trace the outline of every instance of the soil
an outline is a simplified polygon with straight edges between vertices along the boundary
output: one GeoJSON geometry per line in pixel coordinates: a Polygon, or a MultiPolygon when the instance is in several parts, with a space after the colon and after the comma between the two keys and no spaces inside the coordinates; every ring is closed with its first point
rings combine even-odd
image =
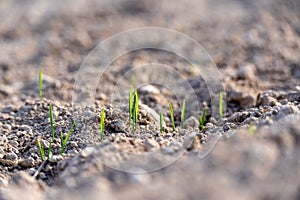
{"type": "Polygon", "coordinates": [[[0,108],[0,199],[157,199],[300,199],[300,55],[300,2],[296,0],[242,0],[197,0],[161,1],[156,0],[74,1],[20,1],[15,0],[0,2],[0,108]],[[135,51],[121,56],[113,62],[98,84],[93,104],[88,107],[73,107],[72,98],[76,77],[82,62],[98,43],[119,32],[141,27],[162,27],[176,30],[190,36],[203,46],[216,64],[223,80],[225,109],[221,119],[212,115],[210,97],[204,80],[199,76],[195,76],[187,61],[171,53],[152,50],[135,51]],[[138,86],[139,102],[138,125],[134,132],[129,122],[128,97],[123,98],[120,87],[121,103],[111,105],[111,94],[122,75],[136,66],[150,63],[158,63],[172,67],[186,78],[194,90],[201,108],[195,116],[191,101],[187,107],[183,128],[181,125],[181,101],[170,89],[159,85],[138,86]],[[130,154],[143,155],[159,151],[163,153],[151,160],[130,160],[130,154]],[[70,135],[64,152],[60,154],[61,147],[60,132],[65,138],[74,119],[76,124],[70,135]],[[211,134],[221,138],[207,156],[201,154],[209,144],[211,134]],[[105,128],[103,141],[99,136],[99,124],[102,107],[105,112],[105,128]],[[38,139],[45,150],[46,157],[48,147],[52,145],[50,159],[42,160],[37,144],[38,139]],[[43,68],[43,98],[38,98],[38,73],[43,68]],[[54,130],[55,136],[52,144],[49,111],[50,104],[53,108],[54,130]],[[172,129],[168,105],[169,101],[173,106],[176,131],[172,129]],[[199,129],[199,118],[206,108],[204,131],[199,129]],[[164,117],[163,131],[161,131],[159,116],[161,112],[164,117]],[[144,169],[133,168],[133,161],[144,169]]]}

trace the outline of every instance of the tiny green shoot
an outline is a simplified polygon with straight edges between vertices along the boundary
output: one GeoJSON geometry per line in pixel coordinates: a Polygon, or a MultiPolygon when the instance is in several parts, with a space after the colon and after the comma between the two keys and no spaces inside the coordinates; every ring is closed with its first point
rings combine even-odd
{"type": "Polygon", "coordinates": [[[44,148],[41,146],[40,141],[41,140],[37,139],[37,143],[39,151],[42,161],[46,160],[45,159],[44,152],[44,148]]]}
{"type": "Polygon", "coordinates": [[[169,104],[170,117],[173,130],[174,131],[176,131],[174,119],[172,105],[169,101],[168,106],[169,104]]]}
{"type": "Polygon", "coordinates": [[[249,129],[250,134],[253,135],[254,135],[256,130],[256,126],[252,124],[250,124],[249,129]]]}
{"type": "Polygon", "coordinates": [[[129,109],[129,126],[131,123],[131,119],[133,118],[132,113],[133,112],[132,105],[133,98],[132,95],[132,88],[130,88],[129,95],[128,107],[129,109]]]}
{"type": "Polygon", "coordinates": [[[66,136],[65,137],[64,139],[62,132],[60,133],[61,147],[60,153],[61,155],[64,151],[68,140],[71,133],[72,132],[75,125],[75,121],[72,121],[72,124],[69,130],[68,131],[66,136]]]}
{"type": "Polygon", "coordinates": [[[185,110],[185,100],[183,100],[182,104],[181,117],[181,127],[183,130],[184,126],[184,122],[185,110]]]}
{"type": "Polygon", "coordinates": [[[132,112],[133,116],[133,130],[137,129],[136,128],[137,123],[138,119],[138,93],[135,89],[134,95],[133,110],[133,114],[132,112]]]}
{"type": "Polygon", "coordinates": [[[160,114],[160,132],[161,134],[164,130],[163,124],[164,124],[163,114],[161,112],[160,114]]]}
{"type": "Polygon", "coordinates": [[[219,92],[219,110],[220,118],[224,117],[223,116],[223,106],[222,108],[223,104],[222,92],[219,92]]]}
{"type": "Polygon", "coordinates": [[[53,117],[53,113],[52,106],[50,103],[49,108],[49,116],[50,120],[51,132],[52,137],[49,145],[47,155],[47,156],[49,160],[50,156],[53,140],[54,142],[54,132],[53,117]]]}
{"type": "Polygon", "coordinates": [[[203,112],[200,118],[199,119],[199,130],[202,131],[204,130],[204,125],[206,114],[206,109],[204,108],[203,112]]]}
{"type": "Polygon", "coordinates": [[[42,77],[42,69],[40,69],[39,74],[39,82],[38,91],[38,95],[41,100],[42,97],[42,86],[43,82],[42,77]]]}
{"type": "Polygon", "coordinates": [[[104,108],[102,108],[101,112],[100,127],[101,141],[103,140],[104,134],[104,123],[105,115],[104,108]]]}

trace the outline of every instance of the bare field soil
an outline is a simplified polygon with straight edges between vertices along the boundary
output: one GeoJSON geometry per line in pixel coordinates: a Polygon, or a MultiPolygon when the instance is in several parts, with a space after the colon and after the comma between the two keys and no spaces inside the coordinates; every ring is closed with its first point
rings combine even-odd
{"type": "MultiPolygon", "coordinates": [[[[77,0],[57,1],[17,0],[7,1],[1,0],[0,8],[0,199],[176,199],[300,199],[300,11],[300,2],[296,0],[178,0],[125,0],[83,1],[77,0]],[[204,79],[193,71],[190,63],[172,53],[147,49],[132,52],[118,57],[98,82],[95,93],[94,104],[92,108],[75,108],[72,103],[72,96],[78,71],[86,56],[102,41],[122,31],[145,27],[158,27],[172,29],[187,35],[202,45],[217,66],[220,73],[224,90],[223,103],[226,107],[221,118],[213,116],[211,99],[204,79]],[[129,88],[118,86],[120,80],[126,72],[151,63],[158,63],[174,69],[185,78],[195,93],[197,101],[188,102],[184,122],[181,127],[181,102],[170,88],[154,84],[137,86],[139,101],[136,131],[132,133],[132,124],[129,124],[128,97],[129,88]],[[211,133],[221,138],[209,154],[200,159],[199,154],[207,147],[211,133]],[[128,158],[132,153],[142,155],[158,151],[163,153],[148,162],[137,159],[133,161],[128,158]],[[65,138],[73,120],[77,121],[61,155],[60,132],[65,138]],[[50,159],[43,162],[37,144],[38,139],[45,151],[51,146],[50,159]],[[100,141],[99,124],[102,108],[105,113],[104,139],[100,141]],[[43,98],[38,97],[38,76],[41,68],[43,72],[43,98]],[[54,134],[53,142],[49,116],[49,105],[53,106],[54,134]],[[126,168],[141,172],[139,168],[133,169],[135,162],[149,173],[127,173],[126,168]],[[173,130],[168,102],[173,105],[176,130],[173,130]],[[207,112],[204,118],[204,130],[199,130],[199,119],[205,108],[207,112]],[[119,104],[111,104],[113,92],[122,97],[119,104]],[[161,132],[159,113],[164,116],[164,126],[161,132]],[[200,112],[195,113],[194,104],[200,103],[200,112]],[[187,136],[191,136],[189,144],[185,140],[187,136]],[[163,165],[160,156],[165,156],[163,165]]],[[[156,70],[151,76],[167,79],[161,71],[156,70]]],[[[138,84],[137,80],[129,76],[132,85],[138,84]]],[[[82,91],[88,91],[88,86],[82,86],[82,91]]]]}

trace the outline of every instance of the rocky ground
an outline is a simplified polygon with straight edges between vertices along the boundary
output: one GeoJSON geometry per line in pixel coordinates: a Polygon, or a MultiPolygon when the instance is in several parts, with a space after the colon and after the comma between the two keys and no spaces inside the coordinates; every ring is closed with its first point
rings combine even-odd
{"type": "Polygon", "coordinates": [[[180,0],[176,2],[166,1],[123,0],[109,1],[27,1],[4,1],[0,2],[0,136],[0,199],[84,199],[273,199],[300,199],[300,127],[299,123],[300,115],[300,4],[298,0],[278,1],[223,0],[203,1],[180,0]],[[143,51],[123,55],[112,63],[112,70],[105,74],[98,85],[93,106],[89,109],[75,108],[72,104],[72,95],[76,75],[83,60],[99,42],[121,31],[147,26],[154,26],[174,29],[192,37],[204,47],[217,65],[223,79],[225,111],[221,120],[211,115],[211,105],[206,85],[202,78],[194,75],[187,61],[165,52],[143,51]],[[138,87],[139,101],[138,127],[134,133],[128,123],[127,103],[111,105],[111,94],[121,73],[150,62],[161,63],[172,67],[185,76],[193,88],[201,105],[200,112],[194,116],[192,107],[187,106],[184,129],[180,128],[181,103],[170,90],[158,85],[138,87]],[[37,144],[38,138],[46,151],[51,142],[51,130],[49,116],[49,105],[52,105],[55,133],[50,159],[43,162],[37,144]],[[73,120],[77,121],[64,151],[60,156],[61,144],[59,134],[66,136],[73,120]],[[104,139],[100,142],[99,123],[102,107],[106,113],[104,139]],[[43,99],[38,98],[38,74],[41,67],[43,71],[43,99]],[[177,130],[172,130],[167,102],[172,102],[177,130]],[[206,107],[205,130],[200,132],[198,119],[206,107]],[[210,135],[220,139],[208,155],[202,153],[210,150],[210,135]],[[130,157],[133,153],[140,155],[152,153],[154,159],[150,160],[130,157]],[[165,117],[164,131],[160,132],[159,119],[160,111],[165,117]],[[136,163],[149,173],[127,173],[144,171],[134,167],[136,163]]]}

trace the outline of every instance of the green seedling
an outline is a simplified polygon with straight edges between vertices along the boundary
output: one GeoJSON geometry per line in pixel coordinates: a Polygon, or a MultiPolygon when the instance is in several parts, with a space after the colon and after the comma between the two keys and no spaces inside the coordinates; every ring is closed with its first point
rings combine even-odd
{"type": "Polygon", "coordinates": [[[223,107],[222,109],[223,103],[222,92],[220,92],[219,95],[219,110],[220,118],[224,117],[223,116],[223,107]]]}
{"type": "Polygon", "coordinates": [[[131,119],[133,118],[132,113],[133,112],[132,105],[133,98],[132,95],[132,88],[130,88],[129,95],[128,107],[129,111],[129,126],[131,123],[131,119]]]}
{"type": "Polygon", "coordinates": [[[133,114],[132,112],[133,116],[133,130],[137,129],[136,128],[137,123],[138,119],[138,93],[135,89],[134,95],[133,110],[133,114]]]}
{"type": "Polygon", "coordinates": [[[100,127],[101,141],[103,140],[104,136],[104,123],[105,115],[104,108],[102,108],[101,112],[100,127]]]}
{"type": "Polygon", "coordinates": [[[75,125],[75,121],[72,121],[72,124],[69,130],[68,131],[66,136],[64,137],[62,133],[63,132],[60,132],[60,136],[61,146],[60,154],[62,154],[64,151],[68,140],[71,133],[72,132],[75,125]]]}
{"type": "Polygon", "coordinates": [[[170,117],[173,130],[174,131],[176,131],[174,119],[172,105],[169,101],[168,106],[169,104],[170,117]]]}
{"type": "Polygon", "coordinates": [[[46,160],[45,159],[44,153],[44,149],[41,145],[39,139],[37,139],[37,143],[39,151],[42,161],[46,160]]]}
{"type": "Polygon", "coordinates": [[[206,114],[206,109],[204,109],[202,114],[200,118],[199,119],[199,130],[202,131],[204,130],[204,125],[206,114]]]}
{"type": "Polygon", "coordinates": [[[161,134],[164,130],[163,124],[164,124],[163,114],[161,112],[160,114],[160,132],[161,134]]]}
{"type": "Polygon", "coordinates": [[[50,103],[49,108],[49,116],[50,120],[51,132],[52,137],[48,148],[47,155],[48,160],[50,157],[51,150],[53,141],[54,141],[54,130],[53,117],[53,113],[52,106],[50,103]]]}
{"type": "Polygon", "coordinates": [[[42,83],[43,85],[42,76],[42,69],[40,69],[39,74],[39,82],[38,91],[38,95],[41,100],[42,97],[42,83]]]}
{"type": "Polygon", "coordinates": [[[250,134],[253,135],[254,135],[256,130],[256,126],[252,124],[250,124],[249,129],[250,134]]]}
{"type": "Polygon", "coordinates": [[[184,122],[185,110],[185,100],[183,100],[182,104],[181,117],[181,127],[183,130],[184,126],[184,122]]]}

